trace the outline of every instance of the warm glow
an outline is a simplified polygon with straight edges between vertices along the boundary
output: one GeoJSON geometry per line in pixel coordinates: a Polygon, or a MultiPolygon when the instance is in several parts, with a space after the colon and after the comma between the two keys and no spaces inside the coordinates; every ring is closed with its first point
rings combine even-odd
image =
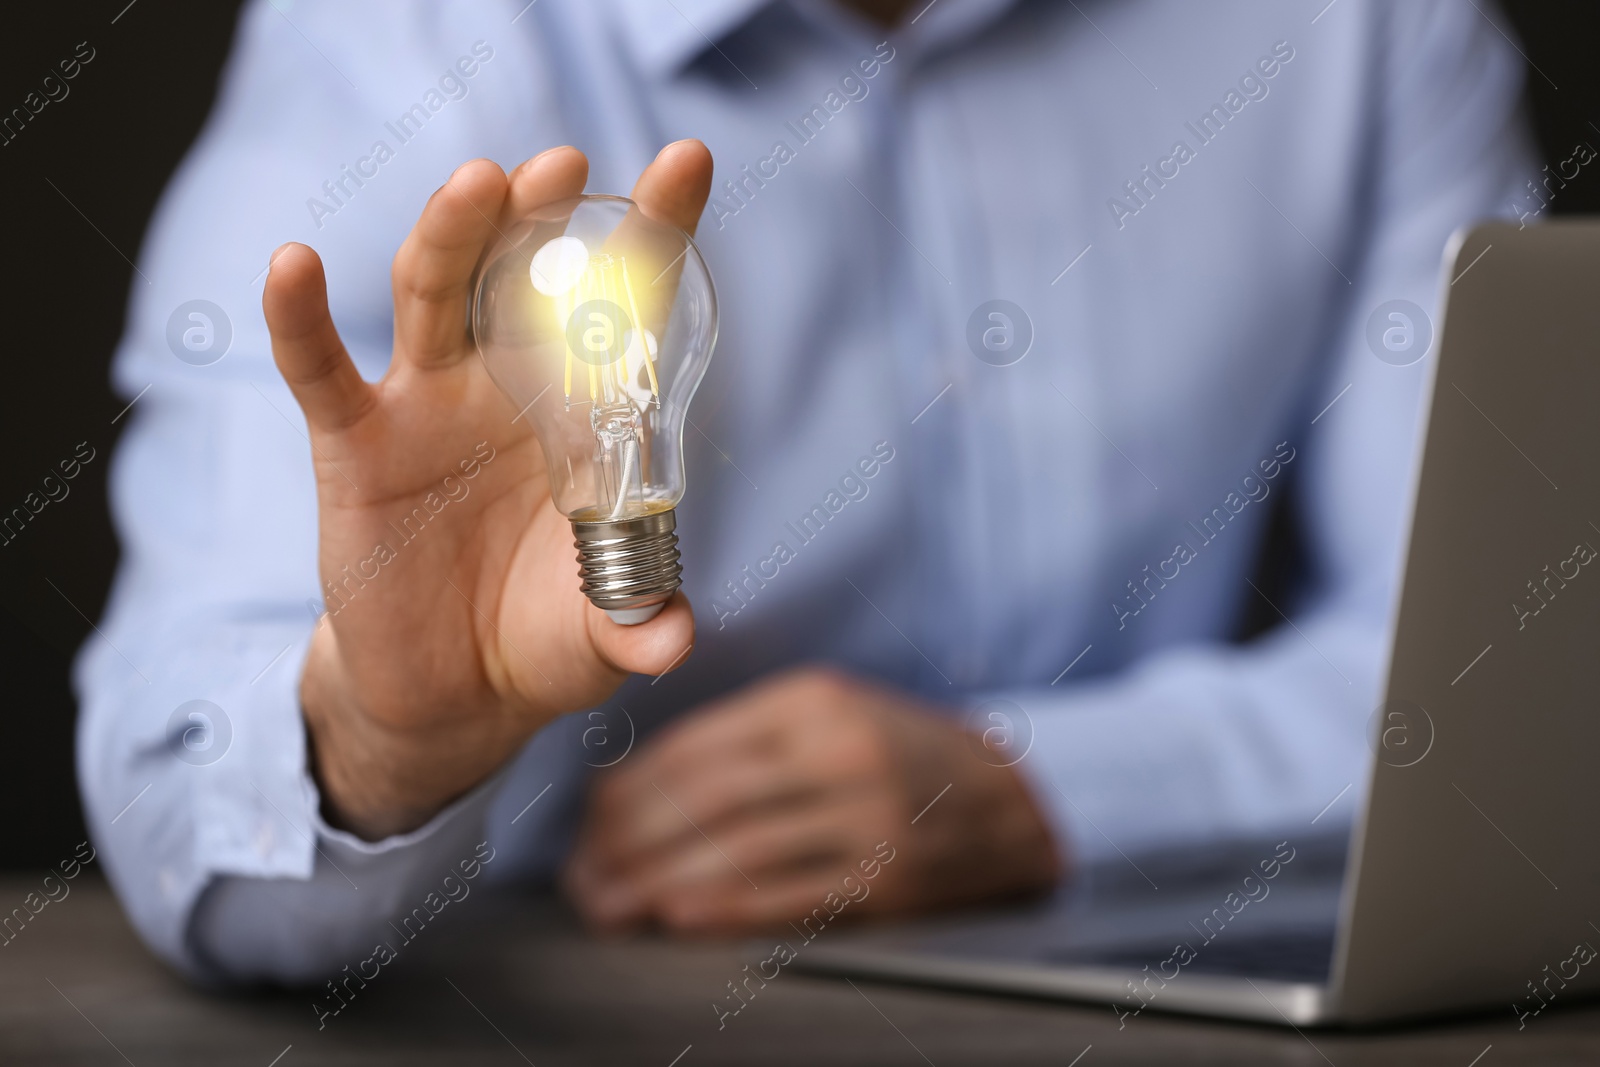
{"type": "MultiPolygon", "coordinates": [[[[659,401],[660,388],[655,366],[657,346],[655,335],[641,326],[641,317],[626,259],[608,251],[586,257],[584,269],[563,289],[551,294],[556,320],[567,340],[563,378],[564,397],[571,405],[575,364],[581,361],[588,384],[588,401],[607,408],[625,400],[635,401],[640,408],[659,401]]],[[[570,273],[570,261],[563,257],[558,265],[570,273]]],[[[540,253],[557,243],[551,242],[540,253]]]]}
{"type": "Polygon", "coordinates": [[[544,295],[552,297],[571,290],[588,266],[589,252],[583,241],[574,236],[562,235],[544,244],[534,255],[530,263],[530,279],[535,289],[544,295]]]}

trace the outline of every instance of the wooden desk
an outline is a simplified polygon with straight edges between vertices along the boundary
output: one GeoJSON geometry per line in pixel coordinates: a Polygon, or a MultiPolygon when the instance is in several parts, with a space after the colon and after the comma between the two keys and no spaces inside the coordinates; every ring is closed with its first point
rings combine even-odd
{"type": "MultiPolygon", "coordinates": [[[[477,894],[446,911],[319,1032],[310,993],[219,995],[195,991],[170,974],[139,944],[107,887],[86,873],[66,900],[47,906],[0,954],[0,1064],[291,1067],[308,1065],[613,1064],[690,1067],[712,1064],[841,1065],[845,1064],[962,1065],[1258,1064],[1492,1067],[1600,1063],[1600,1006],[1548,1010],[1519,1033],[1510,1011],[1455,1023],[1366,1034],[1308,1033],[1145,1014],[1120,1031],[1112,1010],[824,979],[784,971],[720,1032],[711,1004],[757,955],[725,944],[685,945],[654,940],[601,944],[584,936],[560,907],[547,899],[477,894]]],[[[0,903],[21,902],[37,878],[0,878],[0,903]]]]}

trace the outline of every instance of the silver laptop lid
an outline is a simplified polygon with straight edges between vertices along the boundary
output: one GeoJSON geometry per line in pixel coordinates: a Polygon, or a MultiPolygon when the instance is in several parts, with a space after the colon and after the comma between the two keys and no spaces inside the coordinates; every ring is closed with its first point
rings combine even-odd
{"type": "Polygon", "coordinates": [[[1384,707],[1375,728],[1384,732],[1366,806],[1354,834],[1333,981],[1333,1011],[1349,1022],[1362,1022],[1481,1005],[1528,1011],[1600,986],[1600,964],[1586,965],[1599,944],[1600,856],[1593,827],[1600,796],[1600,427],[1600,222],[1562,222],[1523,230],[1506,223],[1484,224],[1457,238],[1445,272],[1446,304],[1384,707]]]}

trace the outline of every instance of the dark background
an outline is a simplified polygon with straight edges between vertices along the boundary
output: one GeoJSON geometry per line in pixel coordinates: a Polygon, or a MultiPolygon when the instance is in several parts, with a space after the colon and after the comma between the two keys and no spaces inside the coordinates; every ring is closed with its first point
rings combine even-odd
{"type": "MultiPolygon", "coordinates": [[[[97,0],[91,3],[9,5],[0,53],[0,115],[8,112],[84,40],[97,52],[71,83],[68,97],[50,104],[13,142],[0,147],[0,200],[5,210],[5,383],[0,392],[0,515],[9,511],[84,440],[98,452],[61,502],[49,504],[0,555],[0,812],[5,812],[0,868],[49,866],[82,837],[82,823],[73,770],[74,701],[69,684],[70,660],[101,612],[117,556],[105,503],[106,477],[124,403],[109,391],[107,362],[120,333],[132,270],[155,199],[206,116],[229,43],[239,3],[97,0]]],[[[1509,0],[1504,6],[1530,60],[1529,101],[1547,161],[1563,160],[1579,140],[1600,143],[1600,65],[1594,57],[1600,9],[1592,0],[1509,0]]],[[[1600,179],[1580,176],[1552,203],[1556,213],[1600,211],[1600,179]]]]}

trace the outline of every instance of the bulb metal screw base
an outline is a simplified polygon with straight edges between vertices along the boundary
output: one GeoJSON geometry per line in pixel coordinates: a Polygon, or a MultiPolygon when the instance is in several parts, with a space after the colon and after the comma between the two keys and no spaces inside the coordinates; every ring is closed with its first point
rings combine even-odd
{"type": "Polygon", "coordinates": [[[622,625],[635,625],[653,618],[681,585],[681,566],[675,531],[675,510],[669,509],[647,515],[613,521],[572,521],[583,591],[594,604],[622,625]]]}

